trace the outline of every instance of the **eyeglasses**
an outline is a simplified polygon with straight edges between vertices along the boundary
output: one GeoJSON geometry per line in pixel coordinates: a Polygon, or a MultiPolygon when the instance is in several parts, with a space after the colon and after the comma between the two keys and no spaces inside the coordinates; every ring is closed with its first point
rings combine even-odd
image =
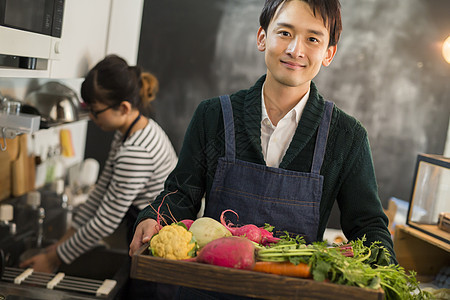
{"type": "Polygon", "coordinates": [[[93,110],[92,107],[89,107],[89,109],[90,113],[95,117],[93,118],[97,118],[99,114],[100,114],[108,110],[109,109],[116,107],[117,105],[114,104],[114,105],[107,106],[106,108],[99,110],[93,110]]]}

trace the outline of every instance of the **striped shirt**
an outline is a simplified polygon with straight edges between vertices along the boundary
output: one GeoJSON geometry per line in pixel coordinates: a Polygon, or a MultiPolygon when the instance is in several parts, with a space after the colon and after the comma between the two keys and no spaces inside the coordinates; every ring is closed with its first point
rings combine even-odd
{"type": "Polygon", "coordinates": [[[176,165],[177,157],[171,142],[161,127],[150,118],[148,125],[144,128],[135,132],[122,143],[123,135],[119,132],[115,133],[109,154],[103,171],[94,188],[90,193],[87,201],[78,207],[74,216],[72,226],[77,230],[74,235],[58,246],[57,251],[58,255],[64,263],[68,264],[97,244],[100,240],[110,235],[117,229],[129,208],[132,204],[142,209],[152,202],[163,189],[164,182],[166,178],[176,165]]]}

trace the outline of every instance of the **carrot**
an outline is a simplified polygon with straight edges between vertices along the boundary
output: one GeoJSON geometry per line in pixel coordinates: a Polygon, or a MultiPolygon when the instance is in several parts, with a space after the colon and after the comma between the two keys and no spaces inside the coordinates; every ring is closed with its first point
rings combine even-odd
{"type": "Polygon", "coordinates": [[[255,271],[274,274],[295,277],[308,278],[312,276],[310,270],[310,266],[304,263],[300,263],[296,265],[290,262],[279,262],[257,261],[253,269],[255,271]]]}

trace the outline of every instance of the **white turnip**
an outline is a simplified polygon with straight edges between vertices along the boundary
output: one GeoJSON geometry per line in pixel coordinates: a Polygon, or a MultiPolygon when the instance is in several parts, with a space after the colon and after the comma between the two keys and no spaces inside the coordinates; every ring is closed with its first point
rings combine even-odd
{"type": "Polygon", "coordinates": [[[211,218],[207,217],[202,217],[195,220],[190,227],[188,231],[192,232],[195,238],[200,249],[208,243],[216,239],[224,237],[231,236],[231,232],[226,228],[219,222],[211,218]]]}

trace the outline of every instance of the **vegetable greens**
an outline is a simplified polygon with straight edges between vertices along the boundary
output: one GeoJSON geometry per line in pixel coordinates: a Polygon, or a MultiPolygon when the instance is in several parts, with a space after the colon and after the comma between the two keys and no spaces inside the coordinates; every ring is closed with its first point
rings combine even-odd
{"type": "Polygon", "coordinates": [[[390,263],[390,253],[378,242],[374,242],[369,246],[364,246],[365,238],[352,241],[347,245],[334,245],[330,247],[324,242],[317,242],[307,245],[302,237],[291,237],[287,234],[276,244],[264,247],[259,245],[258,249],[257,260],[264,261],[289,261],[295,264],[302,262],[310,265],[313,279],[317,281],[326,281],[338,284],[365,288],[376,289],[383,288],[386,299],[432,299],[432,295],[428,292],[422,291],[416,279],[416,273],[412,271],[408,274],[401,266],[390,263]],[[352,253],[348,253],[350,247],[352,253]]]}

